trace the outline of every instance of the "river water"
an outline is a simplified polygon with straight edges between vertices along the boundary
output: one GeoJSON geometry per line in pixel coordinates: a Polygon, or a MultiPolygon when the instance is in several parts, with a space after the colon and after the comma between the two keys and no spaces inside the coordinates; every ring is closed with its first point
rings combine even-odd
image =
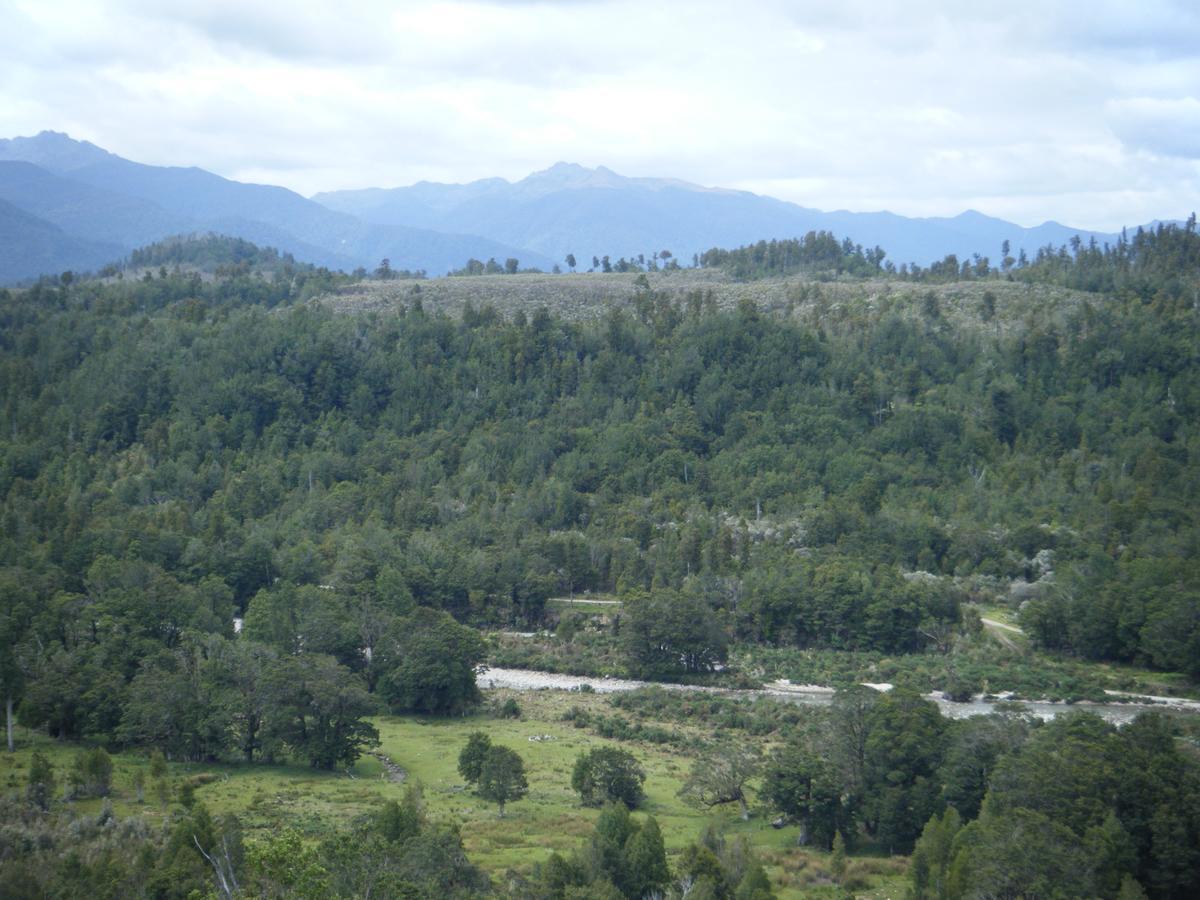
{"type": "MultiPolygon", "coordinates": [[[[785,682],[765,684],[761,689],[731,689],[609,678],[592,678],[524,669],[486,668],[477,676],[477,684],[484,690],[503,688],[521,691],[546,690],[577,690],[588,684],[596,693],[613,693],[629,691],[648,686],[656,686],[666,690],[713,693],[738,698],[766,697],[800,705],[825,706],[832,702],[834,688],[815,685],[795,685],[785,682]]],[[[1094,703],[1085,701],[1072,704],[1044,701],[1017,701],[1028,714],[1047,720],[1071,711],[1086,710],[1116,724],[1128,723],[1141,713],[1150,710],[1168,710],[1193,714],[1200,713],[1200,702],[1176,698],[1113,694],[1127,697],[1137,702],[1094,703]]],[[[956,702],[945,699],[939,692],[925,695],[936,703],[944,716],[957,719],[994,712],[1001,700],[985,700],[981,696],[969,702],[956,702]]],[[[890,685],[869,685],[880,690],[890,689],[890,685]]]]}

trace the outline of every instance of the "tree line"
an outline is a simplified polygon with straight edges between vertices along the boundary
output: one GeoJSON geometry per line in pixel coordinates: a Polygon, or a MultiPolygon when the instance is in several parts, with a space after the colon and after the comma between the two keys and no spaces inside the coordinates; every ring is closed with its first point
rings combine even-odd
{"type": "Polygon", "coordinates": [[[1062,246],[1045,245],[1031,257],[1022,248],[1014,258],[1009,240],[1002,241],[997,262],[977,252],[969,259],[950,254],[924,267],[918,263],[886,261],[886,251],[879,247],[865,249],[848,238],[840,240],[826,231],[811,231],[801,238],[765,240],[734,249],[713,248],[698,256],[698,266],[723,269],[738,280],[804,274],[828,276],[871,277],[880,275],[917,282],[942,283],[994,279],[1004,279],[1035,284],[1048,284],[1094,293],[1108,294],[1187,307],[1196,305],[1200,262],[1200,244],[1196,232],[1196,217],[1194,212],[1184,224],[1160,223],[1149,229],[1140,227],[1131,235],[1124,229],[1114,244],[1101,244],[1092,238],[1085,243],[1078,235],[1062,246]]]}

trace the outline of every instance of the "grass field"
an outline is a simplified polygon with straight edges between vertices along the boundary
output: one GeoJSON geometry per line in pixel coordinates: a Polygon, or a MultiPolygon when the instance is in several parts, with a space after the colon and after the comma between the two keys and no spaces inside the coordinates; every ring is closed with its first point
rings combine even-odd
{"type": "MultiPolygon", "coordinates": [[[[794,316],[815,326],[840,320],[858,322],[890,312],[913,317],[921,316],[928,296],[936,298],[943,321],[957,328],[980,329],[995,335],[1032,316],[1054,322],[1089,298],[1085,293],[1044,285],[992,280],[923,285],[891,278],[833,280],[802,275],[739,282],[718,269],[686,269],[643,273],[652,291],[681,302],[700,295],[719,309],[731,310],[746,300],[765,312],[794,316]],[[985,324],[978,314],[984,292],[995,297],[995,318],[985,324]]],[[[490,306],[507,319],[522,313],[529,318],[540,309],[548,309],[570,321],[599,321],[615,309],[633,310],[641,273],[591,273],[557,275],[530,273],[389,281],[363,280],[314,301],[341,312],[357,314],[391,312],[419,301],[424,309],[459,317],[469,304],[478,310],[490,306]]]]}
{"type": "MultiPolygon", "coordinates": [[[[561,719],[571,705],[608,712],[607,697],[551,691],[519,694],[522,719],[498,719],[486,713],[455,719],[389,716],[377,718],[382,752],[406,770],[408,780],[420,783],[430,818],[458,824],[469,856],[499,883],[507,871],[528,872],[553,851],[568,854],[583,843],[599,811],[582,807],[569,784],[575,758],[590,747],[611,743],[561,719]],[[524,758],[529,781],[529,796],[507,806],[505,816],[470,792],[457,772],[457,757],[469,733],[483,729],[495,743],[511,747],[524,758]]],[[[407,786],[389,778],[380,760],[364,755],[351,772],[321,773],[304,767],[222,764],[170,764],[171,800],[163,805],[144,755],[115,755],[112,803],[119,818],[137,813],[159,821],[176,808],[178,787],[189,780],[197,785],[194,796],[216,814],[236,813],[251,841],[287,825],[314,839],[389,800],[401,798],[407,786]],[[145,802],[137,802],[133,774],[140,769],[146,777],[145,802]]],[[[767,809],[755,809],[749,822],[738,821],[733,810],[722,811],[730,834],[744,834],[757,849],[781,898],[839,895],[829,873],[829,854],[795,847],[796,828],[774,829],[767,809]]],[[[691,766],[690,757],[670,747],[625,741],[646,770],[646,800],[641,812],[653,814],[661,825],[670,858],[698,836],[712,815],[684,804],[676,795],[691,766]]],[[[846,877],[859,897],[902,897],[906,860],[853,856],[846,877]]],[[[61,783],[78,748],[25,734],[16,755],[0,755],[0,780],[9,791],[22,788],[32,748],[38,747],[52,759],[61,783]]],[[[75,804],[82,814],[98,811],[102,800],[92,799],[75,804]]]]}

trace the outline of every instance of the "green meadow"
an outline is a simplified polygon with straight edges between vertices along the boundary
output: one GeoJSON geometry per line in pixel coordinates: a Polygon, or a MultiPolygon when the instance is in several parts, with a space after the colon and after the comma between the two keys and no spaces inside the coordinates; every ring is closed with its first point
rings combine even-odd
{"type": "MultiPolygon", "coordinates": [[[[599,811],[581,806],[569,783],[576,758],[591,747],[610,744],[632,751],[646,771],[645,800],[638,813],[656,816],[672,859],[712,821],[720,818],[729,835],[745,835],[762,859],[780,897],[839,895],[829,872],[829,853],[796,847],[796,827],[772,828],[773,813],[755,805],[756,795],[751,794],[752,814],[749,821],[738,820],[735,809],[702,810],[687,805],[676,795],[691,767],[691,756],[676,747],[698,746],[701,731],[662,722],[685,738],[677,746],[605,739],[562,719],[571,706],[604,713],[612,712],[605,695],[554,691],[514,694],[523,710],[520,719],[501,719],[487,711],[511,695],[499,690],[489,695],[485,710],[465,717],[384,716],[373,719],[382,740],[377,750],[405,770],[399,781],[376,756],[362,756],[351,771],[320,772],[301,766],[169,763],[165,787],[151,777],[148,757],[132,753],[115,754],[111,800],[117,818],[139,814],[152,822],[165,820],[179,809],[181,786],[192,784],[195,798],[216,815],[236,814],[250,841],[290,826],[314,840],[376,808],[383,801],[402,798],[409,782],[419,784],[429,817],[459,826],[468,855],[500,884],[508,873],[527,873],[554,851],[567,855],[584,842],[599,811]],[[508,805],[502,819],[494,806],[475,796],[457,772],[457,757],[469,734],[477,729],[518,752],[524,760],[529,783],[528,797],[508,805]],[[144,778],[144,801],[137,800],[134,777],[139,770],[144,778]]],[[[844,884],[853,885],[857,897],[888,897],[902,894],[906,859],[865,853],[851,856],[844,884]]],[[[0,757],[0,779],[9,791],[22,786],[32,749],[40,749],[54,764],[61,785],[79,747],[23,732],[17,753],[0,757]]],[[[80,814],[98,813],[104,800],[90,799],[74,803],[80,814]]]]}

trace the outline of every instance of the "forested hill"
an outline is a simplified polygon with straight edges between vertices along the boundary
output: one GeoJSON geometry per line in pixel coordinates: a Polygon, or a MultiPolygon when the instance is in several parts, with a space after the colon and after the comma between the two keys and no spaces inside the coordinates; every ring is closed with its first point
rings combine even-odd
{"type": "Polygon", "coordinates": [[[951,254],[926,266],[892,261],[883,247],[867,247],[825,231],[811,231],[799,239],[762,241],[733,249],[712,248],[696,259],[703,267],[720,269],[739,279],[748,280],[802,274],[816,275],[897,276],[912,281],[934,283],[1003,279],[1029,284],[1049,284],[1146,300],[1167,298],[1195,303],[1200,282],[1200,243],[1196,234],[1196,217],[1194,212],[1182,227],[1163,223],[1149,230],[1139,228],[1131,235],[1123,233],[1111,243],[1085,242],[1077,236],[1063,246],[1045,245],[1031,255],[1005,241],[998,246],[999,255],[996,259],[977,253],[970,259],[951,254]]]}
{"type": "Polygon", "coordinates": [[[955,628],[964,599],[1011,603],[1041,643],[1082,655],[1200,673],[1200,579],[1197,534],[1200,383],[1195,306],[1163,297],[1116,299],[1102,294],[1060,303],[998,282],[996,295],[865,287],[862,303],[826,303],[827,284],[797,282],[795,308],[768,315],[747,300],[734,310],[716,310],[701,291],[678,300],[640,287],[628,307],[591,323],[567,322],[550,309],[505,320],[492,309],[469,307],[455,320],[422,308],[419,294],[391,309],[353,317],[296,300],[320,291],[319,272],[296,280],[239,276],[209,281],[166,275],[130,283],[82,282],[0,294],[3,599],[7,684],[24,684],[26,721],[54,721],[63,734],[112,733],[137,662],[192,629],[230,634],[233,614],[245,612],[248,633],[331,653],[356,670],[366,667],[359,636],[370,623],[430,605],[474,625],[538,624],[547,596],[580,590],[667,595],[724,639],[813,647],[919,652],[935,628],[955,628]],[[81,699],[97,684],[105,685],[109,719],[81,699]]]}

